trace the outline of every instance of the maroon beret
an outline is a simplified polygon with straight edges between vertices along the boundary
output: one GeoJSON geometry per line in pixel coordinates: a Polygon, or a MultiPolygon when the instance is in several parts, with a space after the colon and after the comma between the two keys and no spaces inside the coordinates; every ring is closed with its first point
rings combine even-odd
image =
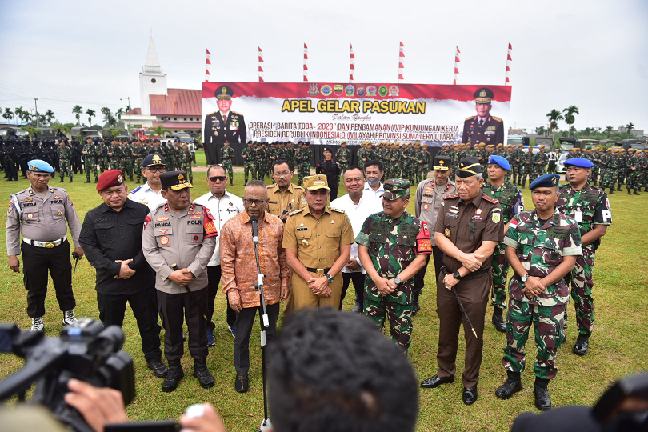
{"type": "Polygon", "coordinates": [[[98,182],[96,187],[98,191],[102,191],[108,188],[121,185],[124,183],[123,175],[121,170],[107,170],[102,172],[98,178],[98,182]]]}

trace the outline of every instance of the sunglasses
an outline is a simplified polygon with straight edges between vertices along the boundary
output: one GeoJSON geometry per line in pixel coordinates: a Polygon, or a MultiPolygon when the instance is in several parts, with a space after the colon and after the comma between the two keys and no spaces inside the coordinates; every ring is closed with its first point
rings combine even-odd
{"type": "Polygon", "coordinates": [[[226,176],[212,176],[214,177],[209,177],[209,179],[211,182],[215,182],[219,181],[224,182],[226,180],[226,176]]]}

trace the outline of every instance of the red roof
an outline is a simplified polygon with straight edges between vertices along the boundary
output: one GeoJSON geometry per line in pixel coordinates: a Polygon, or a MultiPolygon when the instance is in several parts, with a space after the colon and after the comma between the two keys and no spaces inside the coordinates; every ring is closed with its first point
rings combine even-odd
{"type": "Polygon", "coordinates": [[[126,114],[131,115],[142,115],[141,108],[134,108],[126,112],[126,114]]]}
{"type": "Polygon", "coordinates": [[[174,89],[169,88],[166,95],[150,95],[150,112],[152,116],[171,115],[194,116],[201,116],[202,90],[174,89]]]}
{"type": "Polygon", "coordinates": [[[159,123],[155,123],[155,126],[161,126],[166,129],[185,130],[201,130],[202,126],[201,122],[172,122],[167,121],[159,123]]]}

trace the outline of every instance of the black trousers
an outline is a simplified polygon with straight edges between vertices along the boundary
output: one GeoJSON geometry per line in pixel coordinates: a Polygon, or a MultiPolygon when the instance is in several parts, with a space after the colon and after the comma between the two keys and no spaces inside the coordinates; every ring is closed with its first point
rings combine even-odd
{"type": "Polygon", "coordinates": [[[42,317],[45,313],[45,302],[48,279],[48,271],[52,278],[60,311],[72,310],[76,305],[72,289],[72,280],[71,275],[72,269],[70,261],[70,243],[65,241],[60,245],[50,249],[33,246],[22,241],[21,248],[23,259],[23,275],[24,284],[27,290],[27,313],[30,318],[42,317]]]}
{"type": "MultiPolygon", "coordinates": [[[[205,315],[205,319],[207,324],[211,330],[214,330],[215,325],[212,321],[215,307],[215,302],[222,273],[220,264],[219,266],[207,266],[208,286],[207,284],[208,296],[208,300],[205,315]]],[[[235,326],[236,318],[236,313],[230,306],[226,298],[226,321],[229,326],[235,326]]]]}
{"type": "Polygon", "coordinates": [[[160,342],[159,334],[160,330],[157,317],[157,292],[152,286],[130,294],[113,294],[97,293],[99,313],[99,318],[106,326],[113,325],[122,327],[126,308],[126,303],[129,303],[136,320],[142,341],[142,351],[147,361],[157,359],[161,359],[160,342]]]}
{"type": "Polygon", "coordinates": [[[366,275],[361,272],[352,272],[348,273],[342,272],[343,281],[341,299],[340,298],[339,310],[343,309],[342,308],[342,303],[345,297],[348,286],[352,280],[355,293],[355,301],[359,308],[359,312],[363,310],[363,303],[364,289],[365,279],[366,275]]]}
{"type": "MultiPolygon", "coordinates": [[[[247,374],[250,366],[249,351],[249,345],[251,332],[257,312],[261,315],[261,307],[252,307],[250,308],[244,308],[237,314],[236,325],[237,330],[234,341],[234,366],[237,372],[243,374],[247,374]]],[[[269,327],[266,331],[266,339],[267,343],[274,339],[276,332],[276,325],[279,313],[280,303],[266,306],[269,322],[269,327]]]]}
{"type": "MultiPolygon", "coordinates": [[[[414,293],[421,294],[424,286],[424,280],[430,259],[429,254],[426,258],[426,265],[421,268],[417,273],[414,278],[414,293]]],[[[442,264],[443,253],[439,247],[433,246],[432,251],[433,260],[435,273],[435,280],[439,280],[438,279],[442,264]]]]}
{"type": "Polygon", "coordinates": [[[204,146],[204,150],[205,152],[207,165],[211,165],[219,163],[218,154],[218,148],[219,146],[215,143],[206,143],[204,146]]]}
{"type": "Polygon", "coordinates": [[[187,324],[189,337],[189,349],[191,357],[202,362],[207,356],[207,340],[204,316],[207,299],[207,289],[203,289],[180,294],[168,294],[157,290],[158,308],[165,330],[165,356],[169,364],[179,364],[183,354],[183,335],[182,330],[184,320],[187,324]]]}

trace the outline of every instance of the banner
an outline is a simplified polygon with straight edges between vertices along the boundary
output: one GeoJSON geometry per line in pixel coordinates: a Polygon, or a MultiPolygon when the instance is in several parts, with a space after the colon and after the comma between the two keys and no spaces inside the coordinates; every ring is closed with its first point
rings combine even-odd
{"type": "Polygon", "coordinates": [[[253,141],[308,141],[314,144],[338,144],[343,141],[353,144],[388,141],[404,142],[419,141],[431,145],[460,142],[494,144],[505,143],[505,125],[509,110],[512,87],[508,86],[369,83],[257,82],[204,82],[202,89],[203,132],[205,145],[215,144],[219,148],[226,139],[233,145],[253,141]]]}

